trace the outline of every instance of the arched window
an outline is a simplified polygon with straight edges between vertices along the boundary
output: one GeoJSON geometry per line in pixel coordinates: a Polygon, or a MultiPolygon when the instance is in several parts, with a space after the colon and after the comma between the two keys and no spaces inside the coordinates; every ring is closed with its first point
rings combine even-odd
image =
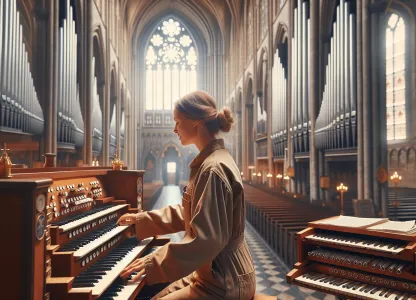
{"type": "Polygon", "coordinates": [[[386,106],[387,110],[386,114],[387,122],[387,140],[397,140],[406,138],[406,66],[405,62],[406,60],[405,26],[403,18],[398,15],[393,13],[389,18],[386,33],[386,106]]]}
{"type": "Polygon", "coordinates": [[[253,48],[253,28],[254,24],[252,10],[252,5],[251,7],[252,2],[251,1],[247,7],[248,9],[248,14],[247,18],[248,18],[247,41],[248,39],[247,47],[248,47],[247,51],[248,61],[250,61],[252,56],[253,48]]]}
{"type": "Polygon", "coordinates": [[[197,55],[194,42],[190,34],[181,23],[173,18],[169,18],[159,23],[150,39],[146,52],[146,104],[145,106],[146,110],[172,110],[174,101],[189,92],[196,90],[197,86],[197,74],[196,70],[197,62],[197,55]]]}
{"type": "Polygon", "coordinates": [[[261,40],[263,39],[267,31],[268,27],[268,0],[261,0],[260,9],[261,9],[260,26],[260,32],[261,40]]]}

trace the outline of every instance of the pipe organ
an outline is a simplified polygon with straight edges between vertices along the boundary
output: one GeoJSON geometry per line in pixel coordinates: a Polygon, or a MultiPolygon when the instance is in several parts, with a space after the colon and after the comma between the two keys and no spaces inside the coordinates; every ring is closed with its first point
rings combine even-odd
{"type": "Polygon", "coordinates": [[[316,140],[316,147],[323,150],[356,147],[356,99],[357,95],[356,70],[356,41],[355,16],[351,11],[350,3],[342,0],[336,10],[336,21],[333,25],[333,35],[330,41],[330,52],[328,56],[328,64],[326,67],[326,82],[324,88],[320,110],[316,122],[316,128],[315,132],[316,140]]]}
{"type": "Polygon", "coordinates": [[[77,36],[75,30],[75,21],[73,21],[73,9],[70,5],[69,0],[66,3],[67,19],[63,19],[63,24],[59,31],[58,59],[59,63],[58,68],[58,94],[58,147],[68,148],[82,147],[84,142],[84,126],[79,99],[79,90],[77,82],[77,36]]]}
{"type": "Polygon", "coordinates": [[[110,125],[110,157],[113,158],[115,154],[117,146],[116,124],[117,116],[116,118],[117,108],[115,103],[112,108],[112,111],[110,125]]]}
{"type": "MultiPolygon", "coordinates": [[[[92,124],[93,128],[92,139],[93,137],[92,148],[93,154],[97,156],[101,153],[103,141],[102,126],[103,126],[102,117],[102,111],[100,103],[99,96],[97,90],[97,78],[92,74],[94,83],[92,91],[92,124]]],[[[95,70],[95,59],[93,56],[92,63],[92,70],[95,70]]]]}
{"type": "Polygon", "coordinates": [[[309,67],[308,61],[309,55],[310,24],[309,17],[309,7],[307,2],[302,2],[302,0],[297,0],[297,6],[294,10],[294,33],[292,39],[292,88],[291,108],[292,108],[290,133],[294,144],[294,152],[309,152],[309,136],[310,124],[308,106],[308,97],[309,85],[308,81],[309,67]]]}
{"type": "Polygon", "coordinates": [[[275,51],[274,58],[274,64],[272,70],[273,89],[272,90],[272,99],[273,103],[272,108],[273,112],[272,125],[272,133],[271,137],[272,141],[273,156],[284,156],[284,150],[287,146],[287,121],[286,111],[287,103],[286,94],[287,82],[283,65],[281,62],[278,49],[275,51]]]}
{"type": "Polygon", "coordinates": [[[26,133],[38,135],[42,134],[44,125],[44,116],[35,90],[34,83],[30,69],[28,56],[23,39],[23,31],[20,22],[20,17],[16,7],[16,1],[1,1],[0,6],[0,39],[1,43],[0,52],[0,91],[1,95],[0,104],[0,130],[17,133],[26,133]]]}
{"type": "Polygon", "coordinates": [[[24,299],[37,300],[52,299],[71,300],[120,299],[135,299],[138,294],[143,295],[141,291],[144,284],[142,280],[135,284],[128,285],[120,279],[119,275],[123,269],[138,257],[145,255],[167,242],[167,239],[150,238],[139,240],[134,237],[135,226],[118,226],[116,222],[120,216],[126,213],[135,213],[142,211],[143,187],[143,171],[114,171],[110,168],[85,168],[13,169],[13,179],[0,179],[0,188],[3,197],[0,206],[1,211],[11,210],[0,220],[3,234],[10,233],[10,247],[1,247],[0,255],[7,258],[2,265],[9,274],[2,279],[3,286],[9,287],[2,292],[2,299],[24,299]]]}

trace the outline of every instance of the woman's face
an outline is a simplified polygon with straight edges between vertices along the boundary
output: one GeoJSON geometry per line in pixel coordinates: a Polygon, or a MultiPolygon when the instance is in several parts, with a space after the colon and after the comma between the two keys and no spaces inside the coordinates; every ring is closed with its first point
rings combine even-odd
{"type": "Polygon", "coordinates": [[[174,131],[178,136],[183,146],[187,145],[194,144],[197,136],[197,129],[196,122],[186,118],[184,115],[175,109],[174,110],[174,118],[175,124],[174,131]]]}

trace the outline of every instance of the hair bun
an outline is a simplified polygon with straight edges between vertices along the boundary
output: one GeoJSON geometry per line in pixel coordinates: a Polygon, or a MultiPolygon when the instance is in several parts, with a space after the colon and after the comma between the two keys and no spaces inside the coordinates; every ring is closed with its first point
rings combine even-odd
{"type": "Polygon", "coordinates": [[[228,107],[224,106],[223,109],[218,112],[218,118],[220,123],[220,127],[221,131],[225,132],[229,132],[231,130],[231,126],[234,124],[234,120],[231,109],[228,107]]]}

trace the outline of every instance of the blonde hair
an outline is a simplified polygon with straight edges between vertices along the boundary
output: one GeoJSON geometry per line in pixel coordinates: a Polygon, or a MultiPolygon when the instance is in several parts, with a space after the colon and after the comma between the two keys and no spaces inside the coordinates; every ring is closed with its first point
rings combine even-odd
{"type": "Polygon", "coordinates": [[[206,126],[210,133],[215,134],[219,132],[220,130],[224,132],[229,132],[234,121],[231,109],[225,106],[219,111],[217,109],[216,102],[212,96],[206,92],[200,90],[189,93],[175,102],[174,107],[188,119],[195,120],[204,121],[206,126]]]}

